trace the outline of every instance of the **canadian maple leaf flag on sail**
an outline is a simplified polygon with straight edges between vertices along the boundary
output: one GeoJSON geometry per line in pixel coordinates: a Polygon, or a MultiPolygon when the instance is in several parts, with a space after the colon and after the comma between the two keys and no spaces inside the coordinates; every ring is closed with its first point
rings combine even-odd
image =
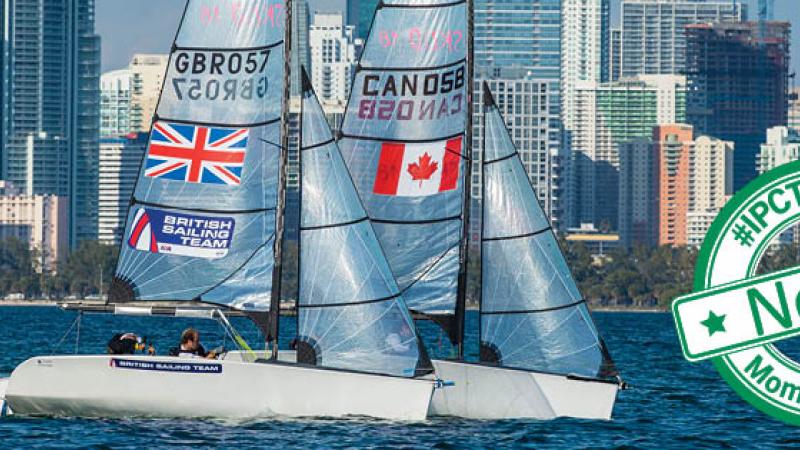
{"type": "Polygon", "coordinates": [[[374,194],[397,196],[427,196],[456,189],[458,184],[462,146],[462,136],[448,140],[426,143],[398,143],[386,142],[382,144],[380,157],[373,190],[374,194]]]}

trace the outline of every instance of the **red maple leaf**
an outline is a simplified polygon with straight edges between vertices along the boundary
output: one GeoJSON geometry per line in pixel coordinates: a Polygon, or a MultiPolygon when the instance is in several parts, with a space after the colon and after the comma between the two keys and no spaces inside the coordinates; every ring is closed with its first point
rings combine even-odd
{"type": "Polygon", "coordinates": [[[422,182],[430,179],[433,173],[435,173],[438,168],[438,162],[431,162],[431,158],[426,151],[422,156],[419,157],[418,163],[412,163],[408,165],[408,172],[412,177],[412,181],[420,181],[420,187],[422,186],[422,182]]]}

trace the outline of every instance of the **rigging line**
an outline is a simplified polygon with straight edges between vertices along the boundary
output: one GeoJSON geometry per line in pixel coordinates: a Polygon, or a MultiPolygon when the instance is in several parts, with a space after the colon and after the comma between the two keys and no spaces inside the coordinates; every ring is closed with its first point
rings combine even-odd
{"type": "Polygon", "coordinates": [[[397,298],[402,294],[398,293],[393,295],[371,300],[365,300],[350,302],[329,303],[325,304],[304,304],[298,303],[297,306],[298,309],[305,308],[318,308],[339,307],[358,306],[389,301],[397,298]]]}
{"type": "Polygon", "coordinates": [[[550,226],[537,231],[516,235],[496,237],[492,237],[482,238],[481,241],[484,242],[511,240],[519,239],[536,236],[551,230],[553,228],[550,226]]]}
{"type": "Polygon", "coordinates": [[[514,157],[518,155],[519,153],[515,150],[514,152],[508,155],[492,160],[485,161],[483,164],[486,165],[490,165],[496,163],[501,162],[514,157]]]}
{"type": "Polygon", "coordinates": [[[563,305],[546,308],[536,309],[515,310],[499,311],[481,311],[480,313],[483,315],[503,315],[526,314],[531,314],[549,312],[561,310],[571,308],[577,306],[586,302],[585,299],[581,299],[581,300],[567,304],[563,305]]]}
{"type": "Polygon", "coordinates": [[[309,231],[326,229],[331,228],[335,228],[358,224],[370,220],[367,216],[362,217],[362,218],[346,222],[337,223],[328,225],[310,226],[301,226],[299,231],[309,231]]]}
{"type": "Polygon", "coordinates": [[[399,225],[421,225],[439,223],[457,220],[461,222],[462,216],[460,215],[454,216],[437,219],[433,219],[413,221],[389,220],[374,218],[370,218],[371,222],[380,224],[399,225]]]}
{"type": "Polygon", "coordinates": [[[365,71],[373,71],[377,72],[382,71],[401,71],[405,72],[428,71],[432,71],[444,69],[466,63],[466,58],[462,58],[455,61],[434,66],[427,66],[421,67],[417,66],[409,67],[366,67],[359,65],[356,68],[356,72],[365,71]]]}
{"type": "Polygon", "coordinates": [[[261,138],[256,138],[262,142],[275,147],[281,150],[283,150],[285,147],[283,145],[261,138]]]}
{"type": "Polygon", "coordinates": [[[432,271],[453,249],[458,249],[460,246],[460,241],[456,244],[455,244],[449,248],[438,257],[431,265],[421,272],[419,276],[403,289],[400,292],[401,295],[406,293],[410,289],[418,282],[428,275],[428,273],[432,271]]]}
{"type": "Polygon", "coordinates": [[[211,122],[192,120],[165,118],[159,116],[155,116],[153,121],[167,122],[172,123],[201,126],[219,128],[256,128],[265,126],[280,122],[280,117],[259,122],[238,124],[232,123],[211,122]]]}
{"type": "Polygon", "coordinates": [[[248,214],[262,213],[276,210],[276,207],[266,208],[259,208],[236,210],[218,210],[195,208],[191,208],[181,207],[152,202],[141,201],[134,197],[131,197],[131,205],[139,205],[174,210],[188,212],[193,212],[213,214],[227,214],[234,215],[239,214],[243,215],[248,214]]]}
{"type": "Polygon", "coordinates": [[[450,140],[465,135],[464,131],[446,136],[426,139],[396,139],[366,136],[362,136],[354,135],[339,131],[339,139],[348,139],[372,141],[403,144],[408,143],[430,143],[450,140]]]}
{"type": "Polygon", "coordinates": [[[317,148],[322,147],[335,142],[335,138],[331,138],[315,144],[301,147],[300,150],[301,151],[311,150],[317,148]]]}
{"type": "Polygon", "coordinates": [[[237,47],[233,48],[225,47],[195,47],[175,45],[172,50],[173,52],[178,51],[208,52],[210,51],[229,52],[241,52],[261,50],[275,48],[285,43],[283,39],[267,45],[248,47],[237,47]]]}

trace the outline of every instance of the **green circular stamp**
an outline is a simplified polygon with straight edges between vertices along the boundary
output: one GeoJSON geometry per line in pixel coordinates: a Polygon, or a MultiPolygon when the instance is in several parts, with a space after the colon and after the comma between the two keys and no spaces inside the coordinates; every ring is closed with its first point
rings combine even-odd
{"type": "Polygon", "coordinates": [[[800,267],[783,270],[774,273],[757,275],[759,263],[777,236],[800,222],[800,161],[779,167],[757,178],[732,198],[711,226],[698,256],[693,293],[676,299],[672,308],[684,355],[691,361],[710,359],[725,381],[745,400],[766,414],[791,424],[800,425],[800,364],[780,352],[772,343],[800,335],[800,267]]]}

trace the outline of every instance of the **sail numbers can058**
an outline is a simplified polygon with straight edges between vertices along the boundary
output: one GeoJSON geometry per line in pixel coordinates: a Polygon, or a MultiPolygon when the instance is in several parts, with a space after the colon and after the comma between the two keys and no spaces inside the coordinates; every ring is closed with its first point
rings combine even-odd
{"type": "Polygon", "coordinates": [[[174,69],[179,76],[173,78],[172,83],[176,98],[180,100],[219,100],[226,101],[261,99],[265,97],[269,86],[269,81],[265,75],[270,59],[270,48],[246,51],[179,51],[174,58],[174,69]]]}

